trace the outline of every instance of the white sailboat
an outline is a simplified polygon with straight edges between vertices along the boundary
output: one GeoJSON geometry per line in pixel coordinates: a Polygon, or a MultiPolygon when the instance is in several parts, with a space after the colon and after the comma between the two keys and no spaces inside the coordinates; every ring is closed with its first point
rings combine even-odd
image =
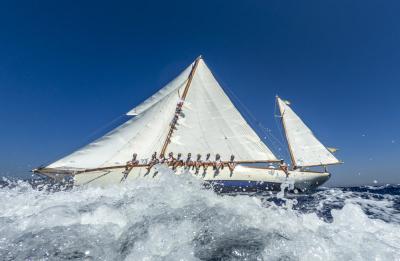
{"type": "Polygon", "coordinates": [[[45,167],[34,169],[33,172],[55,179],[59,179],[68,176],[73,177],[75,185],[104,185],[142,178],[157,178],[157,167],[160,163],[170,168],[178,175],[193,175],[216,187],[229,190],[246,189],[278,190],[281,184],[290,181],[295,188],[303,191],[317,187],[327,181],[331,175],[326,170],[326,166],[341,163],[314,135],[310,130],[288,105],[288,103],[277,97],[277,101],[289,149],[293,167],[289,168],[277,158],[246,121],[225,93],[200,55],[195,61],[173,80],[148,99],[127,113],[132,118],[126,122],[95,141],[45,167]],[[311,171],[308,167],[325,166],[324,171],[311,171]],[[131,161],[133,153],[137,154],[137,158],[131,161]],[[169,160],[162,156],[172,155],[169,160]],[[156,157],[151,159],[156,152],[156,157]]]}

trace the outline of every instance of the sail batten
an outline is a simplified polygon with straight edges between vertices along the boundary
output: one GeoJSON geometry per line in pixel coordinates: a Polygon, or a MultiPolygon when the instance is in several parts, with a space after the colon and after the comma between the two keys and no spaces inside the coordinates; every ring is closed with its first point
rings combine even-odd
{"type": "Polygon", "coordinates": [[[278,104],[281,114],[282,121],[289,148],[291,158],[293,165],[303,167],[320,166],[337,164],[341,163],[314,135],[308,127],[292,109],[290,108],[289,103],[277,97],[278,104]]]}

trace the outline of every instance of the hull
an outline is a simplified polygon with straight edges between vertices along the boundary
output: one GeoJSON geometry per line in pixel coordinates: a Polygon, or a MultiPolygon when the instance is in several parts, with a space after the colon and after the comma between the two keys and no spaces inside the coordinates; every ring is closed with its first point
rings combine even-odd
{"type": "MultiPolygon", "coordinates": [[[[191,175],[196,178],[204,180],[205,186],[210,187],[217,191],[223,192],[236,191],[280,191],[282,183],[291,190],[298,189],[296,190],[305,191],[314,189],[326,182],[330,177],[330,173],[324,172],[298,171],[290,171],[288,176],[283,170],[266,167],[259,167],[237,166],[232,173],[227,167],[217,172],[210,167],[204,172],[202,168],[197,174],[194,170],[186,170],[183,168],[179,168],[175,171],[166,169],[174,175],[191,175]]],[[[90,185],[91,186],[104,186],[119,183],[125,180],[146,179],[156,179],[160,174],[160,168],[167,168],[164,166],[159,167],[155,166],[148,172],[146,168],[142,167],[134,168],[124,180],[123,168],[104,171],[99,171],[76,175],[74,178],[74,184],[78,186],[90,185]]]]}

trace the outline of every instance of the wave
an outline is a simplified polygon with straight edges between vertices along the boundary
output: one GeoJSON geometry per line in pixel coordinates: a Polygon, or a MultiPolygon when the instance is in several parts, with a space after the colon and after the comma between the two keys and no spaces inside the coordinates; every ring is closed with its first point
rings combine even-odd
{"type": "Polygon", "coordinates": [[[72,187],[68,184],[57,185],[35,181],[3,180],[0,191],[0,260],[69,260],[73,259],[98,260],[400,260],[400,186],[337,188],[323,188],[311,194],[256,193],[248,194],[217,194],[210,190],[206,190],[198,180],[188,176],[178,176],[162,173],[158,179],[130,181],[120,185],[103,188],[97,187],[72,187]]]}

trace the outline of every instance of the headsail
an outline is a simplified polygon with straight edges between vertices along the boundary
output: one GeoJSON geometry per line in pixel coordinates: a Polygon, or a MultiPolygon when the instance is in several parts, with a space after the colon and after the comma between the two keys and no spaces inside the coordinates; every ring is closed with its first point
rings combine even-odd
{"type": "Polygon", "coordinates": [[[179,98],[177,92],[173,92],[152,107],[136,117],[129,120],[125,123],[108,133],[106,135],[48,166],[48,168],[61,168],[65,169],[72,168],[95,168],[105,166],[123,165],[131,158],[133,152],[137,152],[141,159],[149,158],[154,151],[157,151],[164,141],[166,135],[165,130],[169,126],[171,115],[175,111],[175,106],[179,98]]]}
{"type": "Polygon", "coordinates": [[[300,166],[304,167],[311,166],[321,166],[341,163],[317,138],[294,111],[289,107],[288,103],[277,97],[277,100],[281,114],[282,120],[285,130],[286,137],[288,142],[290,152],[293,163],[296,166],[300,166]]]}
{"type": "Polygon", "coordinates": [[[131,157],[133,152],[137,152],[141,159],[148,159],[154,151],[158,151],[165,139],[167,130],[176,105],[179,100],[179,91],[184,85],[193,65],[189,65],[182,73],[152,96],[126,114],[131,115],[138,115],[100,138],[67,156],[47,166],[47,168],[75,169],[90,168],[95,168],[107,166],[112,166],[125,164],[131,157]]]}
{"type": "Polygon", "coordinates": [[[254,131],[248,124],[230,100],[214,77],[202,58],[201,59],[194,75],[186,98],[182,110],[183,115],[179,118],[177,126],[171,138],[171,142],[168,146],[167,151],[185,155],[188,153],[205,155],[210,152],[213,160],[216,153],[220,154],[223,160],[229,160],[230,156],[234,155],[236,160],[267,160],[276,161],[277,159],[267,146],[263,143],[254,131]]]}

